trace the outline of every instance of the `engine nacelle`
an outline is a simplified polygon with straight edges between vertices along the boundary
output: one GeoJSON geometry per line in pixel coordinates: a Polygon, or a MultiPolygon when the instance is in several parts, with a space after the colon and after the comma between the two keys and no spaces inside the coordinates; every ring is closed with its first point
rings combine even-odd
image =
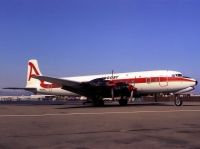
{"type": "Polygon", "coordinates": [[[103,97],[109,97],[111,96],[114,100],[114,97],[118,97],[123,96],[130,97],[130,96],[132,97],[136,91],[136,89],[132,86],[124,82],[116,82],[112,80],[106,80],[106,78],[99,78],[92,80],[87,83],[86,85],[89,85],[89,89],[94,95],[97,94],[103,97]]]}

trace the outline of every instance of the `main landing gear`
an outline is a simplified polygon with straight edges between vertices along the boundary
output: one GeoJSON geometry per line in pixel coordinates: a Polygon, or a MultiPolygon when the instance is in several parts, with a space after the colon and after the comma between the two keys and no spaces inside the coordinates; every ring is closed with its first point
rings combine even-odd
{"type": "Polygon", "coordinates": [[[103,98],[94,98],[96,99],[92,100],[93,105],[97,107],[101,107],[105,105],[104,104],[103,98]]]}
{"type": "Polygon", "coordinates": [[[125,98],[121,97],[121,99],[119,101],[119,105],[122,106],[126,106],[128,103],[128,98],[125,98]]]}

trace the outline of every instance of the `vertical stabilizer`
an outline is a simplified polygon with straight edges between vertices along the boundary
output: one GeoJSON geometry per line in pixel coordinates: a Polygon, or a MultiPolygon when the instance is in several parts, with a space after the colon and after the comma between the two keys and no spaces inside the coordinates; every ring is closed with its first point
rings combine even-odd
{"type": "Polygon", "coordinates": [[[32,76],[38,75],[42,75],[40,70],[39,68],[38,61],[34,59],[32,59],[28,61],[28,65],[27,78],[27,82],[26,87],[29,88],[40,88],[40,80],[32,78],[32,76]]]}

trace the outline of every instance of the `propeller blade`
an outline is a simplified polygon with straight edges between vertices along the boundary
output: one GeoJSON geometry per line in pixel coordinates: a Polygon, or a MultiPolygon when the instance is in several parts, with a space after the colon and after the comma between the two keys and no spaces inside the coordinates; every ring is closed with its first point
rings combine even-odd
{"type": "Polygon", "coordinates": [[[111,92],[112,99],[113,101],[115,97],[114,96],[114,89],[112,87],[111,92]]]}
{"type": "Polygon", "coordinates": [[[132,101],[134,94],[134,90],[132,90],[131,93],[129,100],[130,101],[132,101]]]}

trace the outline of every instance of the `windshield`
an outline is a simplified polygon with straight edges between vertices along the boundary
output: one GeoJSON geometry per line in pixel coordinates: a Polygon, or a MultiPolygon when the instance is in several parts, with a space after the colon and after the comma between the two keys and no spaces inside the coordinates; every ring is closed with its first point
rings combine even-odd
{"type": "Polygon", "coordinates": [[[183,77],[183,75],[181,74],[173,74],[172,77],[183,77]]]}

